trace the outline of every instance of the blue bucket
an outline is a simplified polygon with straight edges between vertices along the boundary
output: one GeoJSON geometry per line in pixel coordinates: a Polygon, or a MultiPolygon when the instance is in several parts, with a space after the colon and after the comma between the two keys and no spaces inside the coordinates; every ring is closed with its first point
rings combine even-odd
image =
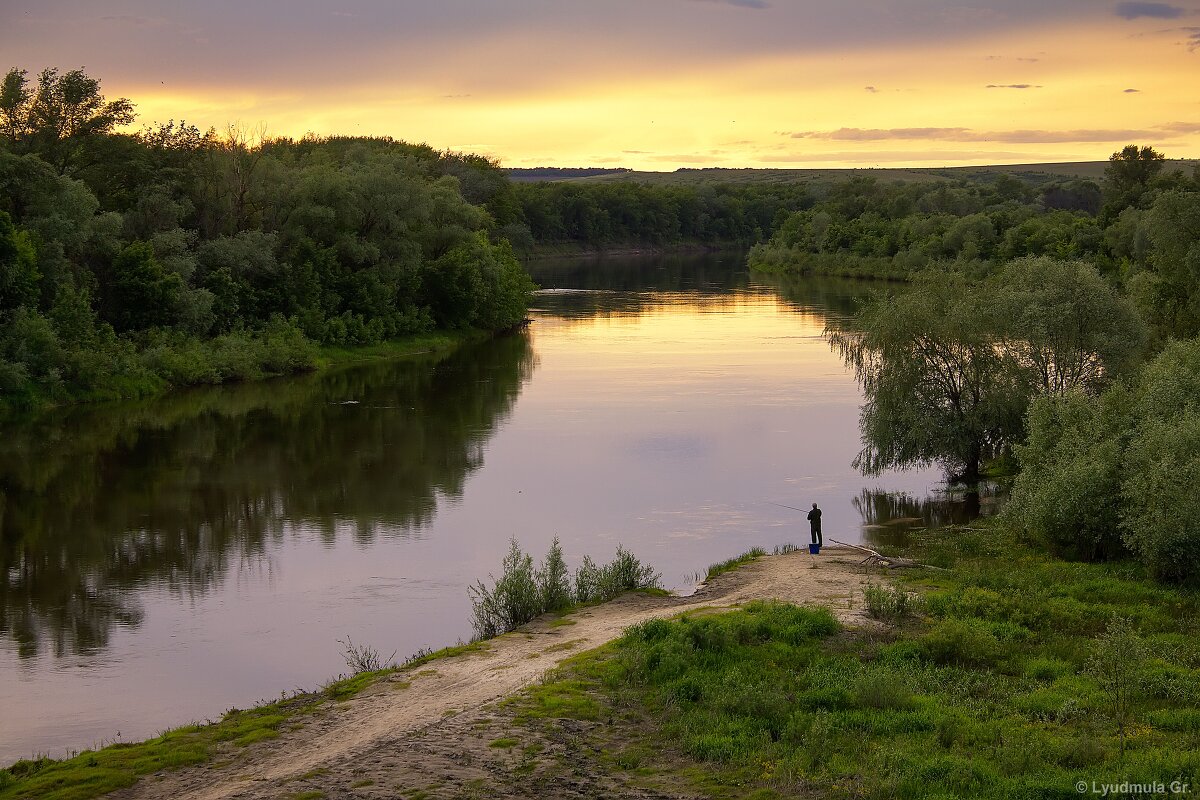
{"type": "Polygon", "coordinates": [[[821,545],[814,543],[808,545],[810,554],[814,555],[819,554],[820,549],[821,545]]]}

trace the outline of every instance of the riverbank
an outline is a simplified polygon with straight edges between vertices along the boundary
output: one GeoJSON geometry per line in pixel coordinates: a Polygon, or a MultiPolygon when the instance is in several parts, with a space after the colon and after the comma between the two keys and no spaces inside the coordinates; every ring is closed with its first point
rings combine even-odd
{"type": "Polygon", "coordinates": [[[75,395],[65,393],[0,399],[0,424],[16,424],[57,408],[115,401],[152,399],[199,387],[249,383],[294,375],[324,371],[349,364],[407,358],[435,353],[447,353],[466,344],[483,340],[495,334],[474,329],[416,334],[369,345],[351,346],[320,345],[292,336],[273,336],[268,330],[258,339],[223,337],[207,342],[189,342],[182,346],[161,345],[142,354],[152,362],[153,370],[128,379],[115,379],[112,386],[75,395]]]}
{"type": "Polygon", "coordinates": [[[498,334],[473,329],[464,331],[448,331],[419,334],[370,345],[352,346],[323,346],[318,349],[316,367],[317,371],[357,363],[397,359],[427,354],[447,352],[469,343],[481,341],[498,334]]]}
{"type": "Polygon", "coordinates": [[[685,242],[672,244],[634,243],[621,243],[603,247],[596,247],[575,243],[557,243],[537,244],[524,256],[525,260],[530,261],[564,258],[609,258],[669,255],[697,255],[734,250],[745,247],[744,243],[736,242],[712,243],[685,242]]]}
{"type": "MultiPolygon", "coordinates": [[[[847,624],[858,624],[865,618],[860,596],[865,577],[853,569],[857,561],[854,551],[832,549],[815,559],[803,552],[767,558],[715,577],[689,598],[633,593],[601,606],[584,607],[560,617],[548,617],[500,638],[424,656],[396,672],[369,673],[339,680],[316,692],[300,694],[247,711],[232,711],[217,723],[182,728],[141,744],[118,744],[62,762],[21,762],[0,775],[0,798],[86,798],[129,785],[139,776],[147,776],[119,797],[216,798],[238,796],[273,796],[306,790],[300,782],[350,769],[386,770],[389,761],[382,753],[395,749],[398,739],[428,740],[423,730],[450,718],[484,712],[487,705],[522,689],[575,653],[599,647],[619,637],[628,626],[649,619],[729,607],[766,597],[798,603],[828,603],[847,624]]],[[[395,791],[379,777],[359,777],[384,792],[395,791]]]]}
{"type": "Polygon", "coordinates": [[[900,552],[930,566],[887,573],[893,589],[859,564],[860,551],[831,547],[815,558],[803,552],[757,557],[714,576],[690,598],[628,594],[610,603],[545,618],[496,639],[424,657],[397,671],[363,674],[253,711],[232,713],[214,726],[181,729],[142,745],[119,745],[63,763],[20,766],[0,798],[85,798],[145,775],[118,798],[536,797],[711,798],[846,797],[1074,797],[1077,784],[1189,783],[1200,777],[1200,595],[1156,584],[1132,561],[1102,565],[1065,562],[1032,550],[994,520],[963,527],[915,532],[900,552]],[[1127,705],[1113,707],[1113,674],[1125,677],[1127,705]],[[1114,618],[1129,620],[1129,634],[1114,634],[1114,618]]]}

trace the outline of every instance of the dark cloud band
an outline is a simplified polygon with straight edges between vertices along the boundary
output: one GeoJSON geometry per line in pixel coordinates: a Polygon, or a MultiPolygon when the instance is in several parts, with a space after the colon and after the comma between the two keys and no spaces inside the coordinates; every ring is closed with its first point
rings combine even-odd
{"type": "Polygon", "coordinates": [[[1167,19],[1175,19],[1184,15],[1184,9],[1166,3],[1150,2],[1119,2],[1115,9],[1116,15],[1124,19],[1131,20],[1142,18],[1167,19]]]}

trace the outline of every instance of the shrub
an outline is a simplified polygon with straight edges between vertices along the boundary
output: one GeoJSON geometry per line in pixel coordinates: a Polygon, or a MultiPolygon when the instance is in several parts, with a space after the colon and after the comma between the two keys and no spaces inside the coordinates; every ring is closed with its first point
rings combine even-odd
{"type": "Polygon", "coordinates": [[[490,590],[480,581],[469,589],[472,598],[473,612],[473,625],[479,638],[489,638],[514,629],[532,620],[543,612],[542,600],[534,573],[532,558],[521,550],[515,538],[510,541],[510,549],[503,561],[501,575],[490,590]]]}
{"type": "Polygon", "coordinates": [[[569,606],[572,600],[577,603],[609,600],[626,591],[659,587],[659,574],[650,566],[642,563],[630,552],[619,546],[613,561],[599,568],[587,555],[576,572],[575,584],[572,588],[559,541],[556,536],[541,566],[535,570],[532,557],[522,551],[515,538],[510,541],[510,549],[503,562],[501,575],[489,589],[481,580],[469,589],[473,610],[473,625],[478,639],[486,639],[515,629],[549,611],[559,611],[569,606]]]}
{"type": "Polygon", "coordinates": [[[576,573],[575,600],[579,603],[611,600],[626,591],[660,588],[660,575],[650,566],[642,563],[631,553],[618,544],[616,555],[613,561],[601,567],[597,566],[589,557],[585,557],[576,573]]]}
{"type": "Polygon", "coordinates": [[[542,607],[545,611],[560,611],[571,604],[572,595],[569,576],[558,537],[556,535],[536,576],[542,607]]]}
{"type": "Polygon", "coordinates": [[[914,610],[914,598],[902,589],[885,587],[874,584],[869,584],[864,587],[863,592],[868,614],[875,619],[890,621],[896,621],[912,614],[914,610]]]}
{"type": "Polygon", "coordinates": [[[1200,498],[1194,489],[1200,481],[1200,412],[1189,411],[1169,420],[1148,421],[1142,425],[1127,454],[1128,476],[1123,486],[1125,541],[1159,579],[1175,582],[1194,582],[1200,579],[1200,498]]]}
{"type": "Polygon", "coordinates": [[[576,603],[583,603],[589,601],[597,596],[600,573],[600,569],[589,556],[585,555],[575,574],[574,598],[576,603]]]}
{"type": "Polygon", "coordinates": [[[935,663],[965,666],[993,666],[1001,657],[1001,646],[996,637],[977,620],[948,619],[941,622],[922,638],[921,643],[924,655],[935,663]]]}
{"type": "Polygon", "coordinates": [[[1028,442],[1016,451],[1022,470],[1014,482],[1011,497],[1004,514],[1033,539],[1066,557],[1096,560],[1119,555],[1123,549],[1120,534],[1120,484],[1123,459],[1123,431],[1129,424],[1129,393],[1116,386],[1099,400],[1079,394],[1062,397],[1041,397],[1032,403],[1027,416],[1028,442]]]}
{"type": "Polygon", "coordinates": [[[396,650],[389,657],[383,658],[377,649],[366,645],[356,645],[348,634],[345,640],[337,640],[343,647],[342,656],[347,665],[355,674],[367,672],[374,672],[389,668],[395,664],[396,650]]]}
{"type": "Polygon", "coordinates": [[[1132,720],[1137,701],[1141,693],[1140,674],[1147,657],[1146,647],[1127,618],[1114,617],[1107,630],[1097,641],[1095,650],[1087,666],[1088,672],[1096,679],[1105,695],[1110,714],[1117,727],[1120,740],[1122,757],[1125,752],[1126,729],[1132,720]]]}

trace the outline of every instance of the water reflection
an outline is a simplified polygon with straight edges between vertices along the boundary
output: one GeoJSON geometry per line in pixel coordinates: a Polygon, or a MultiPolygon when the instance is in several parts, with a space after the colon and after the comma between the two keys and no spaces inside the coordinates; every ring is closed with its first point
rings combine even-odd
{"type": "Polygon", "coordinates": [[[963,525],[982,516],[989,516],[999,511],[1004,495],[1000,486],[994,483],[983,482],[973,491],[967,491],[959,487],[936,487],[934,494],[919,497],[908,493],[863,489],[860,495],[851,502],[860,515],[863,540],[878,545],[906,545],[910,532],[953,525],[963,525]]]}
{"type": "Polygon", "coordinates": [[[483,444],[509,412],[534,363],[527,337],[510,336],[464,348],[451,355],[358,367],[289,380],[186,393],[158,401],[52,414],[3,432],[0,449],[0,635],[14,639],[21,658],[35,657],[43,647],[59,656],[104,648],[115,625],[137,626],[144,617],[134,588],[155,584],[181,594],[205,592],[234,566],[266,558],[269,544],[300,524],[317,531],[330,544],[347,528],[358,543],[369,543],[378,536],[409,536],[431,522],[439,497],[459,497],[466,477],[481,466],[483,444]]]}
{"type": "Polygon", "coordinates": [[[848,325],[860,299],[872,291],[890,289],[894,284],[840,278],[750,273],[744,267],[745,253],[740,251],[721,251],[689,255],[649,255],[539,260],[527,266],[540,287],[533,310],[568,319],[636,315],[657,308],[681,304],[717,313],[748,295],[777,298],[797,312],[818,315],[825,324],[848,325]]]}

